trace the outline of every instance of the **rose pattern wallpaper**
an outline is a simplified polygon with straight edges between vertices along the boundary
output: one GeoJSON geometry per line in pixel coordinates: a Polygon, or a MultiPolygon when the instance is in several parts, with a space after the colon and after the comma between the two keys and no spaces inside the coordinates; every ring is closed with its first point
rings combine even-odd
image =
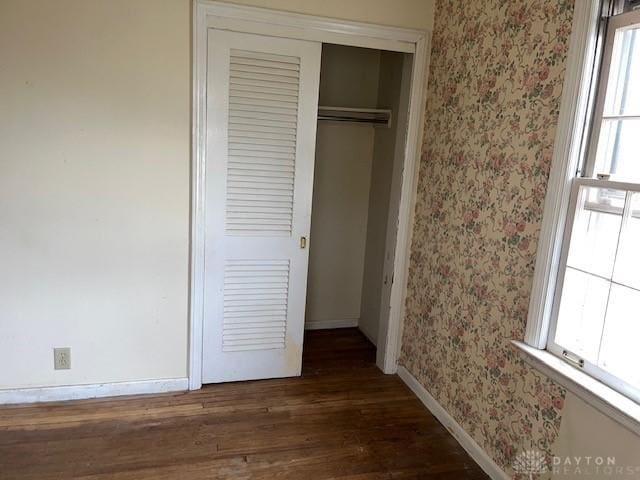
{"type": "Polygon", "coordinates": [[[427,96],[425,135],[420,170],[400,364],[407,369],[503,469],[512,475],[511,462],[524,449],[537,449],[549,453],[559,428],[566,391],[524,363],[509,341],[524,336],[540,226],[561,97],[573,10],[573,0],[438,0],[436,8],[427,96]]]}

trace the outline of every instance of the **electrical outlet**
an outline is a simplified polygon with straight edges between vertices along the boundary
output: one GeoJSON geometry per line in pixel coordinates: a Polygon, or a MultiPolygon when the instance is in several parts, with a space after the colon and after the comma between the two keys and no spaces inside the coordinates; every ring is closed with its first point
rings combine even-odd
{"type": "Polygon", "coordinates": [[[64,348],[54,348],[54,370],[70,369],[71,365],[70,348],[66,347],[64,348]]]}

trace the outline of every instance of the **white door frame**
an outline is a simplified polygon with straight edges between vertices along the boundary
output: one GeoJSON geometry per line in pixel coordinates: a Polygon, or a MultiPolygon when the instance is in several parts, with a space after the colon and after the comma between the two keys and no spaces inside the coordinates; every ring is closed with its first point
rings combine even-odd
{"type": "Polygon", "coordinates": [[[202,384],[202,368],[204,309],[205,206],[206,112],[207,37],[208,27],[250,33],[410,53],[414,53],[409,105],[408,126],[400,201],[394,270],[387,335],[378,341],[377,365],[384,373],[396,373],[400,346],[408,270],[416,190],[423,131],[424,107],[430,36],[430,32],[346,21],[253,7],[239,6],[211,0],[193,0],[193,89],[191,239],[189,327],[189,352],[188,365],[190,390],[199,389],[202,384]]]}

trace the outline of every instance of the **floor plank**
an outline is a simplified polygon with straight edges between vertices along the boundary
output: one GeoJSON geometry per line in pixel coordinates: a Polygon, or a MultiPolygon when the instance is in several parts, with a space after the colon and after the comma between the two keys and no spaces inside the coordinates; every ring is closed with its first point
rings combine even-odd
{"type": "Polygon", "coordinates": [[[0,479],[164,480],[289,479],[295,480],[486,479],[485,475],[444,428],[423,406],[397,376],[384,376],[375,365],[375,349],[356,328],[307,332],[302,376],[298,378],[231,383],[207,386],[196,392],[0,407],[0,479]]]}

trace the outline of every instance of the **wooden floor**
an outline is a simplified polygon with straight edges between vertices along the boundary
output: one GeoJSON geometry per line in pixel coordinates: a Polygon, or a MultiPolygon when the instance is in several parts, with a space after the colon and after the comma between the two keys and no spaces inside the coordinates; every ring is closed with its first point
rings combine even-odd
{"type": "Polygon", "coordinates": [[[223,384],[188,393],[68,402],[64,403],[0,407],[0,479],[90,479],[95,480],[118,479],[190,480],[233,479],[288,479],[301,480],[334,479],[353,480],[376,479],[482,479],[487,478],[450,435],[429,413],[397,376],[385,376],[374,366],[375,348],[355,329],[309,332],[305,341],[304,370],[301,378],[223,384]]]}

